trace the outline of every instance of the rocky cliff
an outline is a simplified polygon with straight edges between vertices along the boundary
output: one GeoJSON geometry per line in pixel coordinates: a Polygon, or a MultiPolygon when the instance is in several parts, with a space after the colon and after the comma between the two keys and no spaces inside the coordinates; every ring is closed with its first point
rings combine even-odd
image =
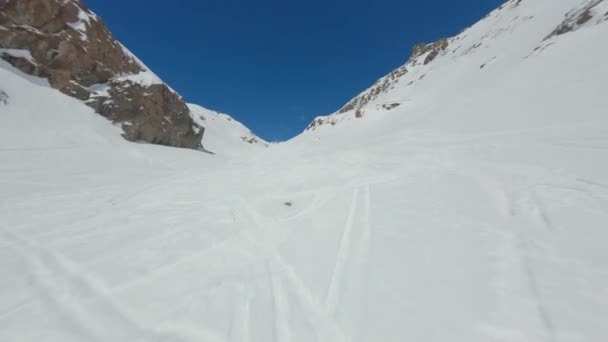
{"type": "Polygon", "coordinates": [[[51,86],[70,96],[78,98],[112,121],[122,125],[125,139],[132,141],[143,141],[158,144],[195,149],[200,147],[204,129],[192,120],[189,109],[179,94],[167,86],[140,61],[115,39],[102,20],[92,12],[79,0],[0,0],[0,57],[27,74],[47,78],[51,86]]]}

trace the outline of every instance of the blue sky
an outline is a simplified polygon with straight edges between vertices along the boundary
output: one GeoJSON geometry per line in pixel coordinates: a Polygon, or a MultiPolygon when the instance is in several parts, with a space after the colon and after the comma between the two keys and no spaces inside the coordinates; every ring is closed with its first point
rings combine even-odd
{"type": "Polygon", "coordinates": [[[306,1],[272,0],[241,1],[229,0],[85,0],[86,4],[102,17],[115,35],[165,81],[182,94],[187,101],[230,114],[267,140],[285,140],[300,133],[315,116],[332,113],[379,78],[405,62],[414,44],[453,35],[474,23],[504,1],[500,0],[373,0],[310,0],[306,1]]]}

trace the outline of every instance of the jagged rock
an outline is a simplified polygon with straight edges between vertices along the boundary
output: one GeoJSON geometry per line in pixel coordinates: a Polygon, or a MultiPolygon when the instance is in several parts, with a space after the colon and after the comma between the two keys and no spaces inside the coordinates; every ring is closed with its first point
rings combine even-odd
{"type": "Polygon", "coordinates": [[[428,53],[424,60],[423,64],[426,65],[433,61],[441,52],[447,49],[449,45],[449,41],[445,38],[444,38],[430,44],[421,43],[417,45],[413,48],[411,60],[419,58],[423,55],[428,53]]]}
{"type": "Polygon", "coordinates": [[[0,91],[0,104],[7,105],[8,103],[9,96],[8,95],[5,91],[1,90],[0,91]]]}
{"type": "Polygon", "coordinates": [[[596,17],[601,17],[594,21],[601,22],[606,20],[605,18],[608,12],[602,18],[599,14],[596,9],[606,4],[603,0],[589,0],[580,6],[569,12],[563,22],[558,25],[551,34],[550,34],[544,39],[547,40],[555,36],[562,35],[575,30],[584,25],[592,21],[596,17]]]}
{"type": "Polygon", "coordinates": [[[242,136],[241,139],[244,142],[251,144],[258,143],[259,141],[256,136],[242,136]]]}
{"type": "Polygon", "coordinates": [[[425,43],[419,43],[412,48],[412,53],[411,58],[416,58],[422,55],[428,51],[428,45],[425,43]]]}
{"type": "Polygon", "coordinates": [[[27,74],[47,78],[53,87],[68,95],[84,101],[99,113],[118,123],[124,123],[125,139],[189,148],[199,148],[204,130],[193,121],[188,108],[180,96],[163,83],[134,56],[117,41],[100,18],[89,10],[80,0],[53,1],[49,0],[0,0],[0,57],[27,74]],[[24,50],[28,53],[14,53],[24,50]]]}
{"type": "Polygon", "coordinates": [[[391,103],[387,104],[383,104],[382,107],[383,109],[387,110],[391,110],[395,108],[400,106],[402,104],[398,103],[391,103]]]}

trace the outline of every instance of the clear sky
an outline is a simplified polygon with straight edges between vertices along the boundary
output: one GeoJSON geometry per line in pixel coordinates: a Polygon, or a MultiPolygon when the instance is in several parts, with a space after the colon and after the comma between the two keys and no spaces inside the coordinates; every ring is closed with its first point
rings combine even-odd
{"type": "Polygon", "coordinates": [[[501,0],[367,0],[239,0],[84,0],[89,7],[102,17],[116,37],[147,64],[152,70],[190,102],[230,114],[267,140],[285,140],[300,133],[315,116],[330,114],[378,79],[406,61],[414,44],[453,35],[471,25],[505,1],[501,0]]]}

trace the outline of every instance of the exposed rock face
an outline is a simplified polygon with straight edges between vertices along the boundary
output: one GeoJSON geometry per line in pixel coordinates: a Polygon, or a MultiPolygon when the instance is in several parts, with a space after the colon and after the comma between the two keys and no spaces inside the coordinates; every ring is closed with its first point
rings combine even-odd
{"type": "Polygon", "coordinates": [[[200,146],[204,130],[191,119],[189,110],[182,98],[165,84],[114,38],[100,18],[93,13],[79,0],[0,0],[0,57],[27,74],[47,78],[53,87],[68,95],[78,98],[114,122],[122,123],[126,139],[187,148],[196,148],[200,146]]]}
{"type": "Polygon", "coordinates": [[[8,101],[9,97],[7,93],[2,90],[0,90],[0,104],[4,105],[8,104],[8,101]]]}
{"type": "Polygon", "coordinates": [[[574,31],[586,24],[596,24],[608,20],[608,12],[604,13],[608,8],[608,3],[603,0],[587,0],[578,7],[567,13],[564,21],[558,25],[552,33],[544,39],[546,40],[559,35],[565,34],[569,32],[574,31]]]}

